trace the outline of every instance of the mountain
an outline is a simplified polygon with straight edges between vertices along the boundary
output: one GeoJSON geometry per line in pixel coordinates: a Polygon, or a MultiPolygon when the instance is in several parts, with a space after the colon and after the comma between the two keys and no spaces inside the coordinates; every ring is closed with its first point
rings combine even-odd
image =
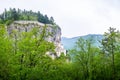
{"type": "Polygon", "coordinates": [[[87,34],[89,35],[75,37],[71,38],[62,37],[61,41],[63,45],[66,50],[71,49],[75,46],[75,42],[80,38],[87,39],[92,38],[94,42],[94,44],[97,48],[98,47],[100,46],[100,42],[98,41],[101,41],[103,39],[103,35],[99,34],[87,34]]]}

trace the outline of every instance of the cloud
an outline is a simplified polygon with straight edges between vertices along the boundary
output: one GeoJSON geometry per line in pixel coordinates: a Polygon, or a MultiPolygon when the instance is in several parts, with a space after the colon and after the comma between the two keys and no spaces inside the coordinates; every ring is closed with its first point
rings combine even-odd
{"type": "Polygon", "coordinates": [[[26,0],[2,0],[0,4],[0,11],[1,13],[4,9],[5,8],[13,7],[23,9],[31,10],[32,9],[34,11],[41,11],[41,13],[46,14],[49,16],[53,16],[54,17],[56,22],[62,29],[62,36],[71,37],[83,35],[90,34],[103,34],[110,26],[119,29],[120,23],[120,9],[119,11],[120,5],[119,6],[120,0],[28,0],[30,1],[26,0]]]}

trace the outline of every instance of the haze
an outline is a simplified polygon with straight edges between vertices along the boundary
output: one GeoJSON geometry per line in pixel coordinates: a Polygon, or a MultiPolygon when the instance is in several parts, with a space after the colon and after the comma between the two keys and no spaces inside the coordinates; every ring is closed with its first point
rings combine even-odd
{"type": "Polygon", "coordinates": [[[55,21],[62,29],[62,36],[67,37],[72,37],[85,35],[90,34],[102,34],[110,27],[114,27],[120,30],[120,4],[120,0],[2,0],[0,4],[0,13],[2,13],[6,7],[6,9],[13,8],[17,8],[24,9],[28,10],[39,11],[44,14],[47,14],[49,17],[52,16],[54,17],[55,21]]]}

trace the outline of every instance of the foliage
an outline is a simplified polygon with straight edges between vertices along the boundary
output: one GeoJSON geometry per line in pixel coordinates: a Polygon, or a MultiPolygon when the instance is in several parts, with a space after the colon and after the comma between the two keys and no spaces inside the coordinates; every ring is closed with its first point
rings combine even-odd
{"type": "Polygon", "coordinates": [[[119,64],[120,58],[120,50],[119,52],[120,44],[120,33],[113,28],[110,28],[109,31],[104,34],[104,38],[101,42],[102,46],[98,48],[93,45],[94,43],[95,42],[91,39],[84,39],[80,38],[76,43],[76,46],[68,52],[67,56],[66,56],[61,53],[61,57],[57,57],[53,60],[50,56],[45,53],[49,51],[53,53],[55,47],[53,43],[48,42],[44,39],[49,35],[46,32],[46,26],[42,29],[41,33],[39,33],[37,28],[33,28],[31,31],[27,32],[23,32],[19,33],[20,32],[14,31],[10,37],[6,31],[6,27],[2,24],[0,24],[0,74],[0,80],[119,80],[120,78],[120,62],[119,64]]]}
{"type": "Polygon", "coordinates": [[[87,40],[80,38],[76,43],[76,47],[75,45],[74,49],[70,50],[70,53],[71,59],[74,64],[75,74],[74,72],[75,76],[73,77],[76,77],[75,80],[81,80],[79,79],[84,80],[119,80],[120,78],[119,74],[120,70],[119,66],[120,66],[119,62],[117,61],[119,61],[120,53],[119,49],[120,47],[120,35],[119,31],[116,31],[116,29],[110,27],[108,31],[109,32],[105,32],[104,37],[104,39],[102,39],[101,44],[102,46],[98,48],[94,47],[93,44],[94,43],[91,39],[87,39],[87,40]]]}
{"type": "Polygon", "coordinates": [[[93,80],[97,79],[96,78],[96,74],[94,73],[96,69],[96,61],[95,60],[99,52],[99,49],[95,47],[92,45],[93,43],[92,39],[86,40],[85,40],[81,38],[76,42],[76,45],[74,49],[70,50],[70,54],[71,54],[73,58],[72,61],[74,62],[75,66],[73,67],[76,67],[76,71],[78,71],[76,73],[77,77],[76,75],[76,80],[82,79],[83,80],[90,80],[88,79],[93,80]],[[82,76],[79,76],[80,75],[82,76]]]}
{"type": "Polygon", "coordinates": [[[52,52],[54,52],[54,48],[55,48],[54,44],[46,41],[45,38],[46,36],[47,38],[48,34],[46,34],[46,27],[44,27],[44,28],[40,34],[39,33],[37,28],[32,28],[34,29],[29,32],[24,32],[20,33],[16,31],[15,31],[11,34],[10,35],[12,36],[9,36],[5,29],[5,27],[4,25],[0,25],[0,57],[1,55],[0,62],[0,80],[42,80],[61,80],[63,79],[68,80],[72,80],[72,78],[70,76],[71,68],[70,70],[68,69],[72,67],[71,66],[71,65],[66,63],[66,60],[64,55],[62,55],[54,60],[49,56],[45,53],[49,51],[52,52]]]}
{"type": "Polygon", "coordinates": [[[117,30],[115,28],[111,28],[111,26],[108,31],[110,32],[106,32],[104,35],[105,38],[102,40],[102,46],[103,44],[102,49],[103,53],[106,57],[107,58],[109,59],[110,65],[110,69],[112,70],[111,73],[111,78],[114,80],[116,79],[116,69],[115,64],[116,66],[115,60],[116,60],[115,56],[120,54],[118,53],[120,52],[118,48],[120,44],[119,41],[119,36],[118,38],[119,34],[119,31],[115,31],[117,30]]]}
{"type": "Polygon", "coordinates": [[[1,56],[0,61],[0,80],[8,80],[10,75],[9,74],[10,67],[9,64],[9,60],[12,47],[11,46],[11,41],[9,39],[5,30],[5,26],[1,24],[0,25],[0,58],[1,56]]]}
{"type": "Polygon", "coordinates": [[[41,11],[35,12],[31,11],[33,10],[27,11],[24,9],[25,10],[18,9],[12,8],[14,9],[10,8],[9,10],[6,10],[6,8],[2,14],[0,14],[0,23],[3,24],[7,24],[8,25],[12,22],[16,20],[29,20],[38,21],[42,23],[49,24],[54,24],[54,20],[53,17],[48,18],[48,16],[47,15],[43,15],[43,14],[39,12],[41,11]]]}

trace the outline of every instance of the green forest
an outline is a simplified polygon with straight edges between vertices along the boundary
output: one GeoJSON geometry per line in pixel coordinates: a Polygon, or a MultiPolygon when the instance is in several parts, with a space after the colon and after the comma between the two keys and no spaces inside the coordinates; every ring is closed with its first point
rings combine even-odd
{"type": "Polygon", "coordinates": [[[4,24],[8,25],[14,21],[17,20],[29,20],[36,21],[47,24],[54,24],[54,18],[52,17],[49,18],[46,14],[44,16],[41,12],[40,14],[40,11],[36,12],[31,11],[33,10],[28,11],[24,9],[25,10],[22,10],[18,8],[19,9],[11,8],[8,10],[6,8],[2,14],[0,14],[0,24],[4,24]]]}
{"type": "Polygon", "coordinates": [[[2,14],[0,16],[0,67],[0,80],[120,80],[120,32],[116,29],[111,27],[104,33],[104,37],[101,42],[100,40],[101,46],[97,47],[93,46],[94,40],[93,42],[92,38],[86,40],[81,38],[76,42],[76,46],[73,49],[69,50],[66,56],[62,54],[61,55],[61,56],[54,59],[53,59],[45,53],[48,51],[53,51],[53,53],[55,48],[54,44],[47,41],[43,38],[46,36],[46,29],[43,29],[41,34],[38,35],[38,32],[36,28],[34,28],[29,32],[22,32],[17,38],[17,39],[13,37],[18,32],[12,33],[14,34],[8,35],[8,34],[5,27],[8,22],[12,20],[37,20],[40,22],[44,23],[54,24],[54,22],[53,18],[47,18],[41,14],[40,12],[36,13],[31,11],[24,11],[12,9],[10,11],[6,11],[2,14]],[[42,15],[38,17],[38,14],[42,15]],[[41,17],[43,18],[38,18],[41,17]],[[44,21],[45,18],[45,22],[44,21]]]}

